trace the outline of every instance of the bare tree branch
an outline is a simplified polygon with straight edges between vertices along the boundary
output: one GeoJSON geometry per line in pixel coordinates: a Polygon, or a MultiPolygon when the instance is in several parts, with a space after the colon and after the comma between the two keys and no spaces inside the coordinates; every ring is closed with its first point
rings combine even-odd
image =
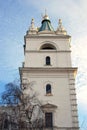
{"type": "MultiPolygon", "coordinates": [[[[7,112],[10,117],[9,119],[7,118],[9,121],[9,127],[15,126],[13,125],[14,123],[16,127],[17,125],[18,130],[24,127],[27,127],[28,129],[33,128],[39,128],[43,127],[43,122],[44,116],[41,106],[41,104],[37,97],[37,93],[35,92],[34,91],[32,87],[34,84],[34,82],[23,84],[21,88],[20,89],[20,85],[15,82],[10,83],[6,84],[6,89],[2,94],[2,100],[3,104],[4,104],[7,106],[3,108],[5,108],[5,112],[7,112]]],[[[5,124],[4,120],[3,121],[5,124]]],[[[2,122],[1,125],[2,127],[2,122]]],[[[4,128],[4,125],[3,126],[4,128]]]]}

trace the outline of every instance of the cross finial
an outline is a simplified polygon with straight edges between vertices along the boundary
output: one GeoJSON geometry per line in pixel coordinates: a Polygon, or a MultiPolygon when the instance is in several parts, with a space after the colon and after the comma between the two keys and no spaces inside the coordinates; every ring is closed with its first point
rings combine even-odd
{"type": "Polygon", "coordinates": [[[47,15],[47,10],[45,8],[45,15],[47,15]]]}

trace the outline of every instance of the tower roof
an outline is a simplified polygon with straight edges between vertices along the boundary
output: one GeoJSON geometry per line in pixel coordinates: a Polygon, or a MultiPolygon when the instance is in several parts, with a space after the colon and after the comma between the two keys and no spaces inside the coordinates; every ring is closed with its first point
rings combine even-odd
{"type": "Polygon", "coordinates": [[[45,16],[43,18],[41,27],[39,28],[39,32],[42,31],[48,30],[49,31],[54,31],[53,26],[52,28],[51,22],[47,14],[45,14],[45,16]]]}

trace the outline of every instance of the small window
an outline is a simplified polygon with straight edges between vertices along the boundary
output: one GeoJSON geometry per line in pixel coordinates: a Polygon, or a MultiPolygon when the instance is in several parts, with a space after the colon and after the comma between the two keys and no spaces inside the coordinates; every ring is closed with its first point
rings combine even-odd
{"type": "Polygon", "coordinates": [[[46,94],[51,94],[51,86],[52,85],[48,84],[46,86],[46,94]]]}
{"type": "Polygon", "coordinates": [[[48,55],[46,58],[46,65],[50,65],[50,57],[48,55]]]}

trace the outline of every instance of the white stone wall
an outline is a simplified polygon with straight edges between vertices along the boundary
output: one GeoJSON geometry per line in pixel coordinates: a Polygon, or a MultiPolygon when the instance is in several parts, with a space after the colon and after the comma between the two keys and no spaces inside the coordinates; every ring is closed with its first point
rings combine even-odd
{"type": "Polygon", "coordinates": [[[48,37],[41,37],[35,36],[37,37],[29,38],[31,37],[27,38],[26,39],[26,50],[40,50],[40,48],[43,44],[48,43],[50,43],[57,47],[57,50],[64,51],[69,51],[70,49],[70,39],[69,38],[65,38],[64,40],[64,38],[52,37],[46,38],[48,37]]]}
{"type": "Polygon", "coordinates": [[[51,67],[71,67],[71,56],[69,43],[69,39],[63,40],[65,39],[56,39],[58,38],[52,39],[54,38],[50,39],[43,39],[45,38],[35,39],[37,38],[31,39],[27,38],[26,41],[25,59],[25,67],[45,67],[45,58],[46,56],[50,56],[51,58],[51,67]],[[43,44],[47,44],[45,43],[49,43],[55,46],[56,48],[56,50],[42,50],[40,49],[43,44]]]}
{"type": "Polygon", "coordinates": [[[46,56],[49,56],[51,59],[51,66],[48,67],[70,67],[71,66],[71,62],[69,60],[70,56],[71,55],[65,52],[61,53],[63,52],[59,52],[59,53],[55,51],[51,51],[47,52],[43,51],[38,51],[40,52],[33,52],[29,53],[29,52],[26,53],[25,62],[25,67],[46,67],[46,61],[45,63],[46,59],[46,56]]]}
{"type": "MultiPolygon", "coordinates": [[[[54,35],[54,36],[47,37],[47,35],[45,36],[40,36],[36,35],[38,36],[29,37],[25,37],[25,41],[26,45],[25,50],[25,55],[24,68],[22,68],[21,77],[21,79],[26,78],[29,83],[33,81],[34,81],[34,85],[32,86],[35,92],[37,92],[39,100],[41,101],[42,105],[49,103],[52,104],[56,105],[57,107],[58,108],[53,111],[53,125],[57,127],[67,128],[70,127],[78,127],[77,107],[76,104],[75,86],[74,73],[74,69],[71,73],[71,71],[68,71],[69,68],[73,69],[71,64],[71,60],[70,41],[70,37],[65,36],[61,37],[61,38],[54,35]],[[56,47],[56,50],[41,50],[41,46],[47,43],[51,44],[56,47]],[[46,84],[47,84],[50,83],[52,87],[52,95],[47,96],[46,93],[46,84]],[[51,60],[51,65],[47,65],[45,64],[45,60],[46,56],[50,56],[51,60]],[[57,69],[59,68],[63,68],[63,71],[57,69]],[[22,70],[26,68],[26,71],[22,70]],[[52,70],[54,67],[55,71],[52,70]],[[37,70],[38,67],[38,72],[37,70]]],[[[28,90],[27,93],[28,95],[28,90]]]]}
{"type": "Polygon", "coordinates": [[[70,100],[70,96],[69,79],[67,71],[66,73],[57,73],[47,72],[34,73],[30,72],[29,74],[28,72],[26,76],[26,73],[23,75],[25,79],[26,77],[29,82],[35,81],[34,82],[35,84],[31,87],[33,88],[35,92],[37,92],[39,100],[41,101],[42,105],[45,104],[49,103],[52,104],[56,105],[57,107],[53,113],[54,115],[54,126],[63,127],[73,127],[72,118],[71,104],[70,100]],[[49,83],[50,83],[52,87],[52,95],[48,96],[46,96],[46,84],[49,83]]]}

